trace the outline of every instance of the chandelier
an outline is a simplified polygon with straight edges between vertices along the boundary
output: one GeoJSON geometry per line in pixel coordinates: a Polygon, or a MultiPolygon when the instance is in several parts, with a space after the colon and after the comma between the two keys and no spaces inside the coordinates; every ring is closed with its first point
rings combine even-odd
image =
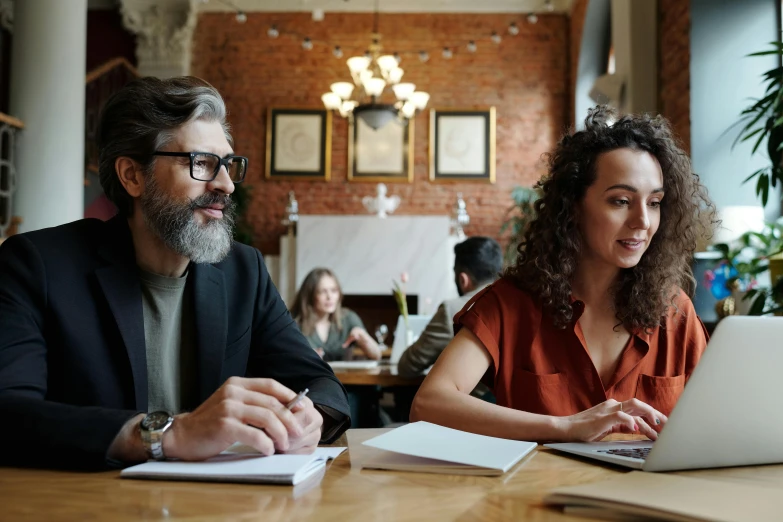
{"type": "Polygon", "coordinates": [[[428,93],[416,90],[415,84],[401,81],[404,72],[400,65],[400,57],[396,54],[381,54],[380,35],[378,31],[378,5],[376,1],[374,25],[371,44],[364,56],[355,56],[348,59],[347,63],[353,82],[343,81],[332,83],[329,92],[322,95],[322,100],[326,109],[337,111],[342,117],[350,119],[358,117],[376,131],[394,119],[405,123],[426,107],[430,97],[428,93]],[[386,90],[389,85],[396,101],[392,103],[382,103],[380,99],[386,90]]]}

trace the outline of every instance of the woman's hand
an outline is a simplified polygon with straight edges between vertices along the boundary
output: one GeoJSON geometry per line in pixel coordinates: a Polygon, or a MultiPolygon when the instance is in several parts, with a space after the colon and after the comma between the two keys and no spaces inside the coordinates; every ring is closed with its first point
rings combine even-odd
{"type": "Polygon", "coordinates": [[[367,331],[362,328],[357,326],[350,331],[347,340],[342,344],[343,349],[349,349],[352,343],[356,342],[357,346],[361,349],[368,358],[375,360],[380,359],[381,355],[380,349],[377,343],[372,338],[367,331]]]}
{"type": "Polygon", "coordinates": [[[599,441],[611,433],[639,433],[654,441],[668,419],[665,415],[638,399],[632,399],[622,402],[610,399],[594,407],[571,416],[565,417],[564,438],[570,441],[599,441]]]}

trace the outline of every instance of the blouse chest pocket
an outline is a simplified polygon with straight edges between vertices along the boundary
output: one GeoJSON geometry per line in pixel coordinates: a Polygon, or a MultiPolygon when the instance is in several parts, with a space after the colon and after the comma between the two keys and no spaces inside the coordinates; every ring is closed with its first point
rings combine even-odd
{"type": "Polygon", "coordinates": [[[646,403],[668,416],[672,411],[684,388],[685,382],[685,375],[681,375],[672,377],[652,376],[643,374],[639,376],[635,397],[641,401],[646,403]]]}
{"type": "Polygon", "coordinates": [[[570,415],[575,413],[565,373],[537,374],[523,370],[517,370],[514,374],[514,381],[512,386],[513,394],[511,406],[516,409],[538,414],[561,416],[570,415]]]}

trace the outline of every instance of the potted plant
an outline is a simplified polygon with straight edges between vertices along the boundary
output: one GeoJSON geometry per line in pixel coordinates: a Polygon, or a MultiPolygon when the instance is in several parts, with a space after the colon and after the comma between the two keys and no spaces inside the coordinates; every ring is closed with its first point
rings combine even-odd
{"type": "Polygon", "coordinates": [[[505,218],[500,229],[500,235],[508,234],[505,241],[506,245],[504,257],[504,262],[507,266],[512,264],[516,261],[518,245],[522,242],[528,224],[535,218],[536,212],[535,207],[535,203],[541,196],[539,187],[525,187],[517,186],[512,189],[511,196],[513,203],[506,211],[505,218]]]}
{"type": "MultiPolygon", "coordinates": [[[[727,281],[730,290],[735,291],[748,284],[742,301],[753,301],[748,311],[752,316],[783,312],[783,242],[781,238],[781,219],[777,222],[766,226],[763,232],[749,232],[741,237],[738,245],[734,247],[724,244],[714,245],[722,254],[721,263],[735,272],[727,281]],[[769,271],[769,285],[758,285],[759,277],[769,271]],[[755,250],[754,257],[747,258],[748,249],[755,250]]],[[[756,178],[756,193],[765,207],[768,200],[770,188],[775,189],[778,183],[783,183],[783,66],[778,66],[765,72],[762,77],[766,87],[764,96],[741,112],[739,123],[743,125],[734,144],[754,140],[751,154],[755,154],[766,140],[766,153],[770,160],[768,165],[750,174],[742,183],[756,178]]],[[[783,42],[770,42],[771,49],[751,54],[750,57],[775,55],[783,59],[783,42]]]]}
{"type": "Polygon", "coordinates": [[[738,314],[761,315],[780,311],[781,307],[777,305],[783,296],[783,279],[773,279],[771,274],[767,274],[776,256],[783,252],[783,218],[774,223],[767,224],[760,232],[747,232],[732,244],[724,243],[713,245],[713,249],[721,253],[721,257],[712,269],[705,273],[705,285],[719,301],[717,306],[719,316],[738,314]]]}

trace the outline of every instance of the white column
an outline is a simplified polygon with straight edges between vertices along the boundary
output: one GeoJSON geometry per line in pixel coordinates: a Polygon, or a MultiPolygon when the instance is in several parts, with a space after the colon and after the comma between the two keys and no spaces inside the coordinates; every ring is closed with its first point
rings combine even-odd
{"type": "Polygon", "coordinates": [[[84,213],[84,192],[86,35],[87,0],[26,0],[15,2],[11,72],[10,77],[10,113],[25,122],[25,129],[18,134],[16,156],[18,186],[15,197],[14,213],[24,219],[19,230],[23,232],[58,225],[82,218],[84,213]]]}
{"type": "Polygon", "coordinates": [[[192,36],[197,23],[197,5],[203,0],[121,0],[121,11],[124,27],[138,36],[136,52],[139,74],[143,76],[154,76],[162,78],[189,75],[190,69],[192,36]]]}

